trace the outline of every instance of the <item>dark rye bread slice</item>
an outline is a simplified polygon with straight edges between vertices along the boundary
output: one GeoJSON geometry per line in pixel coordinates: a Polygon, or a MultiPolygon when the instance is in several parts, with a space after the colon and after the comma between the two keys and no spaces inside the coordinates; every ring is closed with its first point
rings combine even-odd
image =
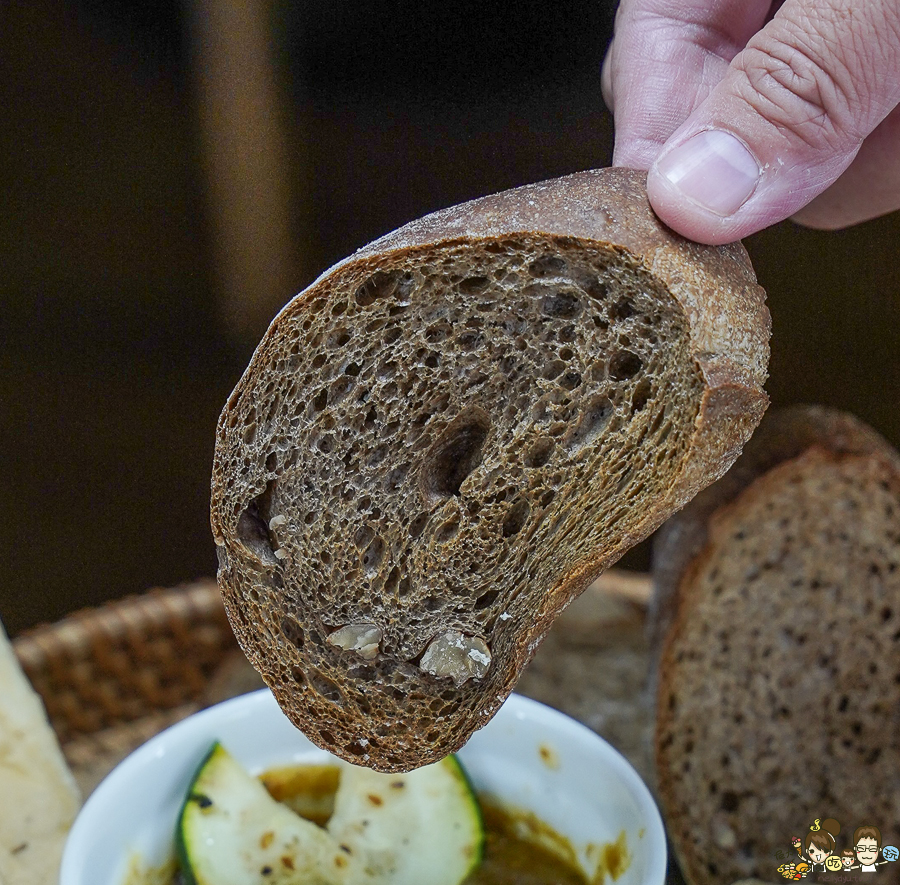
{"type": "Polygon", "coordinates": [[[411,769],[455,751],[496,712],[558,613],[612,562],[731,465],[764,411],[769,319],[763,296],[741,245],[716,248],[689,243],[661,227],[647,204],[642,173],[607,169],[525,187],[433,214],[377,241],[327,272],[276,316],[220,417],[212,483],[212,525],[220,562],[219,581],[236,636],[288,715],[314,742],[351,761],[388,771],[411,769]]]}
{"type": "Polygon", "coordinates": [[[789,850],[791,837],[805,832],[816,819],[837,818],[848,838],[839,837],[839,848],[851,847],[853,829],[867,823],[881,827],[884,845],[900,841],[900,457],[879,435],[849,415],[816,408],[798,407],[767,415],[729,475],[699,495],[661,530],[654,555],[657,586],[656,635],[663,640],[657,697],[656,756],[659,797],[679,862],[691,885],[712,885],[750,876],[776,880],[776,850],[789,850]]]}

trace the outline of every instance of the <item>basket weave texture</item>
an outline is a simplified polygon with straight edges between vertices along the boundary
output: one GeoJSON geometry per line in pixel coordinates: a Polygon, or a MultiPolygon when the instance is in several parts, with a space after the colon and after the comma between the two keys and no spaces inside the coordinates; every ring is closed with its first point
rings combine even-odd
{"type": "Polygon", "coordinates": [[[14,649],[27,676],[43,700],[52,725],[63,747],[83,736],[92,735],[198,703],[217,668],[237,647],[215,582],[209,579],[173,588],[159,589],[72,614],[59,622],[30,630],[15,638],[14,649]]]}

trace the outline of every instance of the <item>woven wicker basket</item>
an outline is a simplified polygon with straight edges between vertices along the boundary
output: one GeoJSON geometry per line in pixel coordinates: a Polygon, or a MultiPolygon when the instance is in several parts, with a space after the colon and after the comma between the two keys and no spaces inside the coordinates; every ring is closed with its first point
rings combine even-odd
{"type": "Polygon", "coordinates": [[[21,665],[45,704],[50,720],[63,746],[79,738],[198,703],[210,679],[227,655],[237,649],[215,581],[205,580],[175,588],[159,589],[70,615],[62,621],[30,630],[15,639],[14,648],[21,665]]]}

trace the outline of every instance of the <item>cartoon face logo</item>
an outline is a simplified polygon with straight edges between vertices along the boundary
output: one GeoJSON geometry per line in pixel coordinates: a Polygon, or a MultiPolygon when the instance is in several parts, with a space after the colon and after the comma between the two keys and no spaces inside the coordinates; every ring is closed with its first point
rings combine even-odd
{"type": "MultiPolygon", "coordinates": [[[[791,837],[791,843],[799,856],[794,862],[782,863],[776,871],[787,879],[800,879],[817,870],[826,870],[833,873],[852,870],[874,871],[879,867],[900,860],[900,849],[892,845],[882,845],[882,836],[879,828],[868,823],[855,829],[850,846],[840,849],[836,838],[841,832],[841,824],[833,818],[822,819],[816,818],[803,840],[797,837],[791,837]]],[[[784,860],[784,851],[779,850],[774,853],[779,862],[784,860]]]]}
{"type": "Polygon", "coordinates": [[[877,861],[879,850],[878,841],[873,837],[861,836],[855,846],[857,858],[862,865],[872,865],[877,861]]]}
{"type": "Polygon", "coordinates": [[[807,850],[810,858],[814,863],[819,864],[823,863],[830,853],[820,848],[813,844],[810,844],[807,850]]]}

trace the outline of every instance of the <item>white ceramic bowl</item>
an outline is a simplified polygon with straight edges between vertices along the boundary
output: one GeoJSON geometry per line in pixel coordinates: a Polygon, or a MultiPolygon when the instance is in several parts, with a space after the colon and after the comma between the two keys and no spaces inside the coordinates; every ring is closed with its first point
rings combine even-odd
{"type": "MultiPolygon", "coordinates": [[[[490,794],[506,805],[531,812],[571,842],[589,879],[593,876],[604,845],[616,843],[623,833],[630,861],[615,885],[663,885],[666,869],[666,845],[661,817],[645,784],[625,759],[592,731],[553,709],[513,694],[487,726],[477,732],[458,754],[478,792],[490,794]]],[[[60,885],[124,885],[128,866],[136,854],[148,866],[163,865],[172,855],[176,819],[190,779],[214,740],[219,740],[253,774],[284,765],[327,762],[328,754],[312,745],[284,716],[268,689],[230,700],[194,715],[156,736],[123,761],[103,782],[85,804],[70,833],[63,856],[60,885]]]]}

